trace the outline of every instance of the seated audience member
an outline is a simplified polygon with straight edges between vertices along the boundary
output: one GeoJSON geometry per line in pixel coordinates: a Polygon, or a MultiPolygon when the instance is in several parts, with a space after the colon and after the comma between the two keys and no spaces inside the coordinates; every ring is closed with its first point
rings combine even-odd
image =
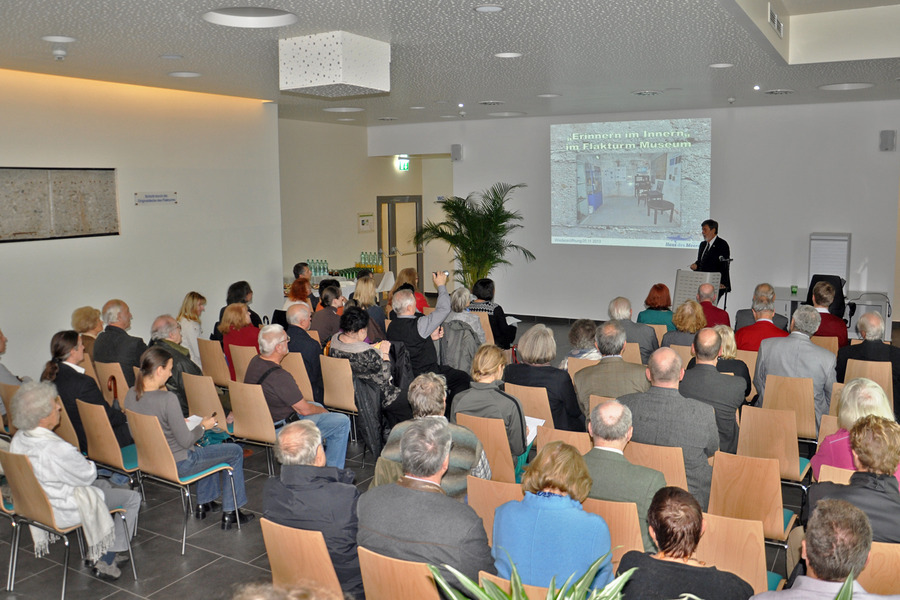
{"type": "MultiPolygon", "coordinates": [[[[411,293],[411,294],[415,294],[415,287],[411,284],[405,283],[397,287],[391,295],[391,300],[388,306],[391,309],[388,315],[388,319],[392,320],[397,318],[397,314],[393,307],[393,298],[398,292],[403,291],[407,291],[411,293]]],[[[421,313],[425,314],[421,311],[415,308],[414,313],[417,314],[421,313]]]]}
{"type": "Polygon", "coordinates": [[[313,400],[318,403],[323,403],[324,393],[320,356],[322,355],[322,346],[308,334],[311,322],[312,311],[307,304],[299,304],[288,308],[286,316],[288,325],[286,332],[289,338],[288,347],[289,352],[297,352],[301,354],[313,392],[313,400]]]}
{"type": "Polygon", "coordinates": [[[891,363],[893,387],[893,404],[896,410],[900,412],[900,348],[883,342],[885,322],[879,312],[866,312],[859,317],[856,327],[859,334],[863,341],[859,344],[849,345],[839,349],[836,361],[836,381],[844,383],[847,365],[849,359],[891,363]]]}
{"type": "Polygon", "coordinates": [[[118,362],[122,369],[124,377],[129,387],[133,386],[135,380],[134,367],[140,367],[140,357],[147,347],[142,338],[128,335],[126,331],[131,327],[132,316],[126,303],[117,299],[111,299],[103,306],[102,315],[106,325],[104,331],[97,336],[94,346],[93,360],[97,362],[112,363],[118,362]]]}
{"type": "MultiPolygon", "coordinates": [[[[382,425],[387,429],[413,416],[405,392],[393,384],[390,351],[391,343],[385,340],[373,345],[366,342],[367,326],[370,320],[367,312],[355,306],[351,306],[346,308],[340,319],[340,331],[331,340],[330,357],[349,359],[353,377],[372,385],[377,392],[373,413],[380,417],[371,421],[378,424],[377,432],[364,428],[367,433],[377,434],[377,440],[371,440],[374,454],[380,454],[382,425]]],[[[365,410],[365,403],[361,394],[357,392],[356,403],[360,411],[365,410]]]]}
{"type": "Polygon", "coordinates": [[[397,278],[390,292],[387,303],[392,307],[394,294],[399,290],[410,288],[415,298],[415,312],[422,313],[429,305],[427,300],[418,288],[419,278],[416,269],[412,268],[404,268],[397,274],[397,278]]]}
{"type": "Polygon", "coordinates": [[[620,397],[619,401],[631,410],[634,421],[633,441],[639,443],[682,448],[688,488],[703,508],[708,505],[712,468],[708,461],[718,449],[719,437],[713,408],[699,401],[686,398],[679,393],[678,387],[684,373],[680,357],[671,348],[659,348],[651,357],[646,373],[652,385],[647,392],[631,394],[620,397]]]}
{"type": "Polygon", "coordinates": [[[274,450],[276,458],[282,466],[278,476],[266,479],[263,496],[263,511],[266,518],[278,524],[299,529],[321,532],[343,592],[356,599],[364,596],[357,550],[357,502],[360,494],[354,484],[355,474],[351,471],[326,466],[326,462],[321,433],[312,421],[300,421],[285,425],[279,433],[274,450]]]}
{"type": "Polygon", "coordinates": [[[673,323],[676,330],[667,332],[663,337],[660,344],[661,347],[666,347],[674,345],[689,346],[693,343],[693,338],[697,331],[707,326],[706,318],[702,309],[696,301],[688,300],[680,305],[676,310],[673,319],[673,323]]]}
{"type": "Polygon", "coordinates": [[[551,365],[556,357],[556,342],[552,331],[546,325],[538,324],[531,327],[522,337],[518,345],[518,355],[520,363],[507,365],[503,378],[506,383],[519,385],[545,388],[547,392],[554,428],[571,431],[585,432],[584,415],[579,407],[578,400],[571,378],[568,373],[551,365]]]}
{"type": "Polygon", "coordinates": [[[87,441],[80,414],[77,408],[76,400],[103,407],[120,447],[124,447],[133,443],[127,421],[123,412],[112,408],[106,401],[93,378],[85,374],[85,369],[78,365],[84,358],[84,348],[79,335],[75,331],[69,330],[55,333],[50,344],[51,360],[47,363],[41,376],[41,381],[54,382],[58,394],[75,431],[81,449],[87,452],[87,441]]]}
{"type": "Polygon", "coordinates": [[[196,445],[206,430],[218,427],[217,416],[205,416],[199,425],[189,430],[174,394],[164,389],[165,382],[170,378],[173,361],[170,354],[163,348],[151,347],[141,356],[141,368],[135,386],[130,389],[125,398],[125,408],[137,413],[157,417],[174,458],[179,477],[188,477],[222,463],[227,463],[232,467],[236,505],[224,472],[202,478],[196,485],[197,503],[194,514],[197,519],[205,519],[207,513],[225,509],[222,516],[222,529],[227,530],[237,522],[244,523],[254,518],[253,513],[244,513],[239,510],[247,501],[244,483],[243,450],[236,444],[223,443],[204,446],[196,445]],[[221,497],[222,505],[215,501],[221,497]]]}
{"type": "Polygon", "coordinates": [[[495,285],[492,279],[484,278],[475,282],[472,288],[472,293],[476,298],[470,303],[468,308],[470,312],[484,312],[488,314],[490,324],[495,344],[504,350],[510,348],[517,334],[517,328],[515,324],[508,324],[506,316],[500,306],[494,302],[495,294],[495,285]]]}
{"type": "MultiPolygon", "coordinates": [[[[0,362],[0,383],[8,385],[19,386],[26,382],[31,381],[31,378],[26,376],[20,377],[13,374],[0,362]]],[[[5,336],[1,330],[0,333],[0,356],[6,352],[8,339],[5,336]]],[[[1,402],[0,405],[0,414],[6,415],[5,408],[1,402]]]]}
{"type": "MultiPolygon", "coordinates": [[[[721,339],[721,346],[720,355],[716,363],[716,369],[721,373],[730,373],[734,376],[743,379],[745,384],[744,395],[746,397],[750,395],[752,382],[752,378],[747,365],[743,360],[737,358],[737,350],[735,342],[735,334],[731,327],[723,325],[718,325],[713,328],[719,335],[721,339]]],[[[696,360],[692,358],[686,369],[692,368],[696,360]]]]}
{"type": "Polygon", "coordinates": [[[222,335],[223,350],[228,363],[231,379],[236,380],[234,364],[231,354],[231,346],[253,347],[259,352],[258,342],[259,328],[251,323],[251,319],[247,305],[243,303],[235,303],[228,306],[225,310],[218,326],[218,330],[222,335]]]}
{"type": "Polygon", "coordinates": [[[574,383],[580,408],[585,415],[589,414],[590,395],[595,395],[616,398],[628,394],[648,391],[650,387],[645,367],[624,361],[621,355],[625,346],[626,332],[619,321],[608,321],[597,328],[596,332],[595,345],[602,357],[599,363],[580,370],[574,375],[574,383]]]}
{"type": "Polygon", "coordinates": [[[850,442],[856,472],[852,475],[848,486],[831,482],[820,482],[809,486],[808,500],[801,513],[801,520],[805,523],[818,501],[824,498],[832,498],[847,501],[865,512],[872,526],[873,540],[879,542],[900,543],[900,492],[895,474],[900,462],[900,426],[892,420],[870,414],[857,420],[850,431],[850,442]]]}
{"type": "Polygon", "coordinates": [[[598,515],[586,512],[581,504],[586,498],[593,482],[584,461],[573,446],[556,441],[547,444],[527,467],[522,480],[524,500],[507,502],[496,509],[494,521],[492,551],[498,575],[509,580],[514,563],[524,584],[547,587],[554,576],[559,586],[571,576],[577,579],[601,556],[606,556],[590,587],[601,590],[613,577],[610,533],[606,522],[598,515]]]}
{"type": "Polygon", "coordinates": [[[367,331],[367,336],[370,342],[373,343],[386,339],[385,328],[386,330],[386,316],[384,310],[378,303],[375,280],[371,274],[363,277],[359,277],[356,284],[355,292],[351,295],[351,299],[355,301],[360,308],[367,312],[370,318],[370,322],[367,331]]]}
{"type": "MultiPolygon", "coordinates": [[[[310,281],[312,280],[312,271],[307,262],[299,262],[294,265],[292,270],[295,280],[299,278],[303,277],[310,281]]],[[[312,309],[315,310],[318,304],[318,297],[312,289],[308,299],[312,309]]]]}
{"type": "MultiPolygon", "coordinates": [[[[446,408],[446,382],[442,376],[431,373],[425,373],[415,378],[409,388],[408,397],[413,413],[414,419],[397,424],[392,430],[377,462],[372,487],[396,482],[402,475],[400,444],[403,434],[415,420],[428,419],[445,420],[446,408]]],[[[491,479],[491,470],[481,443],[471,430],[456,424],[449,424],[452,440],[448,469],[441,480],[440,485],[448,496],[461,502],[465,502],[467,490],[467,476],[471,475],[482,479],[491,479]]]]}
{"type": "Polygon", "coordinates": [[[188,349],[182,345],[182,329],[176,320],[170,315],[162,315],[154,320],[151,329],[151,346],[158,346],[164,348],[173,356],[173,369],[170,377],[166,382],[166,389],[176,394],[183,414],[186,418],[190,414],[183,381],[183,373],[198,376],[202,376],[202,371],[190,358],[188,349]]]}
{"type": "Polygon", "coordinates": [[[321,292],[320,298],[319,309],[313,314],[311,321],[310,330],[316,331],[319,335],[320,342],[323,348],[340,329],[340,319],[343,312],[344,300],[339,287],[335,286],[328,286],[330,287],[320,288],[321,292]]]}
{"type": "MultiPolygon", "coordinates": [[[[786,318],[775,313],[774,292],[764,293],[757,291],[754,296],[751,313],[755,323],[743,327],[735,332],[735,339],[738,349],[749,351],[758,351],[762,340],[775,337],[787,337],[787,331],[774,322],[775,317],[781,317],[786,322],[786,318]]],[[[761,287],[757,286],[758,291],[761,287]]]]}
{"type": "Polygon", "coordinates": [[[304,399],[292,375],[282,368],[280,364],[288,352],[288,337],[280,325],[272,324],[263,327],[259,334],[260,354],[252,358],[245,375],[245,383],[261,385],[276,431],[289,422],[305,419],[316,424],[324,439],[327,464],[340,469],[344,468],[350,428],[350,422],[347,415],[329,412],[320,404],[304,399]]]}
{"type": "MultiPolygon", "coordinates": [[[[356,271],[355,279],[357,283],[362,279],[366,277],[373,277],[373,271],[367,268],[361,268],[356,271]]],[[[356,288],[347,298],[348,302],[354,299],[356,294],[356,288]]],[[[375,286],[373,285],[373,291],[375,286]]],[[[377,299],[375,302],[377,303],[377,299]]]]}
{"type": "Polygon", "coordinates": [[[215,326],[210,338],[215,340],[222,341],[223,334],[220,328],[220,324],[223,318],[224,313],[227,307],[233,304],[238,303],[246,304],[251,323],[254,326],[258,328],[262,325],[262,321],[258,314],[248,307],[253,298],[253,292],[248,282],[244,281],[239,281],[230,285],[227,291],[226,300],[226,306],[221,309],[218,316],[218,321],[215,326]]]}
{"type": "Polygon", "coordinates": [[[463,413],[486,418],[497,418],[503,420],[506,430],[511,452],[514,459],[525,453],[527,431],[523,409],[517,399],[501,390],[503,372],[506,365],[506,356],[499,347],[491,345],[483,345],[476,354],[472,366],[472,375],[473,381],[470,389],[459,394],[452,402],[451,422],[456,424],[456,414],[463,413]]]}
{"type": "Polygon", "coordinates": [[[568,338],[571,348],[569,352],[560,363],[559,368],[563,370],[567,370],[569,358],[576,358],[590,360],[599,360],[601,355],[596,345],[595,340],[597,325],[593,320],[587,319],[578,319],[571,326],[568,333],[568,338]]]}
{"type": "Polygon", "coordinates": [[[416,419],[404,432],[400,445],[404,477],[395,483],[376,487],[362,494],[358,502],[358,545],[385,556],[403,560],[428,563],[439,567],[446,580],[454,586],[459,581],[442,566],[449,565],[476,581],[480,570],[496,573],[482,521],[471,507],[446,496],[439,482],[449,466],[452,437],[447,423],[440,419],[416,419]]]}
{"type": "Polygon", "coordinates": [[[704,283],[699,286],[696,298],[702,309],[707,322],[707,327],[713,327],[720,324],[730,326],[730,317],[726,311],[715,306],[717,298],[716,291],[713,285],[708,283],[704,283]]]}
{"type": "Polygon", "coordinates": [[[672,301],[669,289],[664,283],[657,283],[652,286],[648,295],[644,302],[645,309],[639,313],[636,322],[649,325],[658,324],[662,324],[666,325],[668,331],[673,331],[675,328],[673,321],[673,314],[671,310],[672,301]]]}
{"type": "Polygon", "coordinates": [[[440,340],[440,363],[459,370],[468,370],[478,349],[485,342],[485,333],[477,315],[468,311],[467,308],[471,295],[466,287],[458,287],[451,293],[451,312],[443,322],[443,336],[440,340]]]}
{"type": "MultiPolygon", "coordinates": [[[[873,539],[872,528],[865,514],[850,503],[840,500],[825,499],[819,502],[806,527],[806,537],[801,543],[801,555],[806,564],[806,575],[798,576],[790,589],[764,593],[753,596],[753,600],[833,600],[842,588],[848,576],[856,577],[866,568],[873,539]]],[[[869,593],[855,580],[852,585],[852,599],[857,600],[873,600],[886,597],[869,593]]]]}
{"type": "Polygon", "coordinates": [[[594,408],[588,425],[594,448],[583,456],[593,483],[588,496],[601,500],[619,502],[632,502],[636,504],[645,552],[653,552],[655,547],[648,533],[646,518],[650,504],[655,493],[666,485],[664,477],[659,471],[630,463],[624,456],[623,452],[633,434],[631,409],[615,400],[600,404],[594,408]]]}
{"type": "Polygon", "coordinates": [[[191,291],[185,297],[177,316],[178,323],[181,327],[182,340],[181,345],[188,349],[192,361],[198,366],[203,367],[199,352],[198,340],[203,334],[201,323],[201,316],[206,307],[206,298],[197,292],[191,291]]]}
{"type": "Polygon", "coordinates": [[[93,348],[97,335],[103,331],[103,324],[101,319],[99,310],[89,306],[85,306],[77,309],[73,312],[71,320],[72,329],[81,335],[82,343],[84,345],[85,355],[92,359],[93,355],[93,348]]]}
{"type": "Polygon", "coordinates": [[[847,325],[843,319],[830,313],[829,308],[832,304],[836,293],[834,287],[826,281],[820,281],[813,287],[812,298],[813,305],[820,314],[821,318],[821,322],[817,330],[814,335],[825,337],[837,337],[839,348],[846,347],[849,343],[847,329],[847,325]]]}
{"type": "Polygon", "coordinates": [[[448,321],[458,320],[468,324],[476,334],[479,344],[483,344],[486,340],[485,333],[478,315],[468,309],[472,296],[468,288],[460,286],[456,288],[450,295],[451,305],[451,312],[444,321],[445,325],[448,321]]]}
{"type": "MultiPolygon", "coordinates": [[[[869,415],[876,415],[886,419],[895,420],[889,401],[883,389],[874,381],[864,378],[857,378],[847,383],[841,392],[838,408],[838,422],[840,429],[836,432],[825,437],[810,462],[814,477],[818,480],[820,468],[824,465],[845,469],[855,469],[850,442],[850,430],[859,418],[869,415]]],[[[894,475],[900,477],[900,469],[894,475]]]]}
{"type": "Polygon", "coordinates": [[[673,599],[688,593],[700,598],[714,598],[718,600],[746,600],[753,595],[752,587],[738,576],[706,565],[693,557],[705,528],[705,524],[701,508],[696,499],[686,491],[676,487],[664,487],[655,494],[647,514],[649,534],[659,549],[655,554],[630,551],[623,556],[618,568],[619,575],[632,568],[638,567],[623,589],[623,600],[673,599]]]}
{"type": "MultiPolygon", "coordinates": [[[[756,305],[758,300],[762,306],[771,306],[774,314],[772,320],[775,326],[787,332],[789,324],[787,317],[774,312],[775,302],[776,297],[774,288],[769,283],[760,283],[755,287],[751,305],[756,305]]],[[[744,327],[752,325],[758,318],[753,314],[753,309],[739,309],[736,314],[734,330],[736,332],[744,327]]]]}
{"type": "Polygon", "coordinates": [[[638,344],[640,349],[642,364],[646,365],[650,355],[660,346],[655,330],[647,324],[632,322],[632,306],[628,299],[620,296],[612,300],[608,306],[608,316],[613,320],[619,321],[626,333],[626,342],[638,344]]]}
{"type": "Polygon", "coordinates": [[[399,290],[393,295],[392,306],[396,314],[388,328],[387,337],[391,343],[400,342],[404,344],[409,354],[414,377],[426,372],[433,372],[446,376],[449,392],[448,399],[451,403],[456,394],[469,388],[470,377],[464,372],[448,366],[439,364],[434,342],[440,339],[443,334],[441,324],[450,312],[450,298],[445,286],[448,277],[442,272],[438,272],[433,275],[433,280],[438,292],[438,298],[434,311],[427,316],[416,312],[416,301],[413,293],[407,290],[399,290]]]}
{"type": "Polygon", "coordinates": [[[312,287],[309,280],[304,277],[299,277],[294,280],[291,285],[287,296],[281,309],[287,311],[291,306],[302,303],[312,306],[309,299],[312,291],[312,287]]]}
{"type": "Polygon", "coordinates": [[[696,365],[686,371],[679,385],[679,391],[683,396],[701,401],[715,409],[720,450],[734,454],[737,450],[739,431],[735,416],[736,410],[742,406],[745,400],[744,389],[744,381],[740,378],[719,373],[716,366],[721,347],[721,338],[714,328],[703,328],[696,334],[692,347],[696,360],[696,365]]]}
{"type": "MultiPolygon", "coordinates": [[[[123,528],[115,524],[108,511],[120,507],[124,508],[128,537],[134,536],[142,496],[136,491],[97,486],[97,472],[95,464],[84,457],[78,450],[53,432],[60,422],[60,408],[56,402],[57,391],[53,384],[32,382],[23,385],[12,398],[13,425],[19,429],[10,443],[10,453],[28,455],[36,478],[45,492],[52,509],[56,525],[62,529],[80,524],[84,526],[86,540],[96,540],[86,547],[85,559],[91,562],[93,576],[101,579],[116,580],[121,574],[118,565],[124,564],[127,554],[120,557],[116,553],[128,550],[128,539],[123,528]]],[[[37,557],[49,554],[49,544],[58,538],[31,527],[37,557]]]]}
{"type": "Polygon", "coordinates": [[[759,405],[763,405],[766,382],[766,378],[769,374],[790,377],[811,378],[813,382],[817,428],[822,414],[828,414],[832,388],[835,381],[835,354],[812,343],[809,336],[814,335],[820,324],[820,314],[812,306],[800,306],[792,316],[790,336],[783,338],[771,338],[762,341],[758,355],[756,369],[753,380],[759,396],[759,405]]]}

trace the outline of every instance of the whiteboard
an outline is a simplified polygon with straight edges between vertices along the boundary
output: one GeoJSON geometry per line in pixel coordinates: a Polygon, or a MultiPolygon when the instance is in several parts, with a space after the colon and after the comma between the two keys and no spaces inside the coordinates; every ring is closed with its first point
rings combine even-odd
{"type": "Polygon", "coordinates": [[[851,233],[810,233],[808,282],[816,274],[836,275],[842,278],[845,282],[849,280],[851,237],[851,233]]]}

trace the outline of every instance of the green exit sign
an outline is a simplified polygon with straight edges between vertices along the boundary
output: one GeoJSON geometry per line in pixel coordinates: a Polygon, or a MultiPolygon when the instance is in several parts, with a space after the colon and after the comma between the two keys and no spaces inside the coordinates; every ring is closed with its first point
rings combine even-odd
{"type": "Polygon", "coordinates": [[[398,159],[397,164],[399,172],[400,171],[408,171],[409,169],[410,163],[409,159],[405,159],[401,158],[402,159],[398,159]]]}

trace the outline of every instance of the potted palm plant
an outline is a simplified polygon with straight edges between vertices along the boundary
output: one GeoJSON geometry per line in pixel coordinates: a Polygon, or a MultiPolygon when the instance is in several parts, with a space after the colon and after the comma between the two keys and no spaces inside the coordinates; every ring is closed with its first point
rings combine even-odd
{"type": "Polygon", "coordinates": [[[507,255],[512,252],[518,252],[529,262],[536,257],[527,249],[511,242],[508,237],[511,232],[524,226],[520,223],[523,218],[517,211],[511,211],[505,206],[513,190],[527,186],[521,184],[498,183],[481,193],[474,192],[465,198],[454,196],[437,201],[444,213],[445,220],[441,222],[427,221],[413,239],[417,245],[435,240],[445,241],[450,247],[458,263],[456,280],[470,289],[477,280],[488,277],[492,270],[500,264],[510,264],[507,255]]]}

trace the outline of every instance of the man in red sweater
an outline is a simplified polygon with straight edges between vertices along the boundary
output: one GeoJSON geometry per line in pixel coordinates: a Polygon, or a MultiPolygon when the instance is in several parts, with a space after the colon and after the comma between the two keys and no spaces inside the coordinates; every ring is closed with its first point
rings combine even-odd
{"type": "Polygon", "coordinates": [[[726,311],[715,306],[716,296],[716,291],[713,285],[708,283],[704,283],[699,286],[697,295],[696,297],[702,308],[709,328],[720,324],[730,326],[730,318],[726,311]]]}

